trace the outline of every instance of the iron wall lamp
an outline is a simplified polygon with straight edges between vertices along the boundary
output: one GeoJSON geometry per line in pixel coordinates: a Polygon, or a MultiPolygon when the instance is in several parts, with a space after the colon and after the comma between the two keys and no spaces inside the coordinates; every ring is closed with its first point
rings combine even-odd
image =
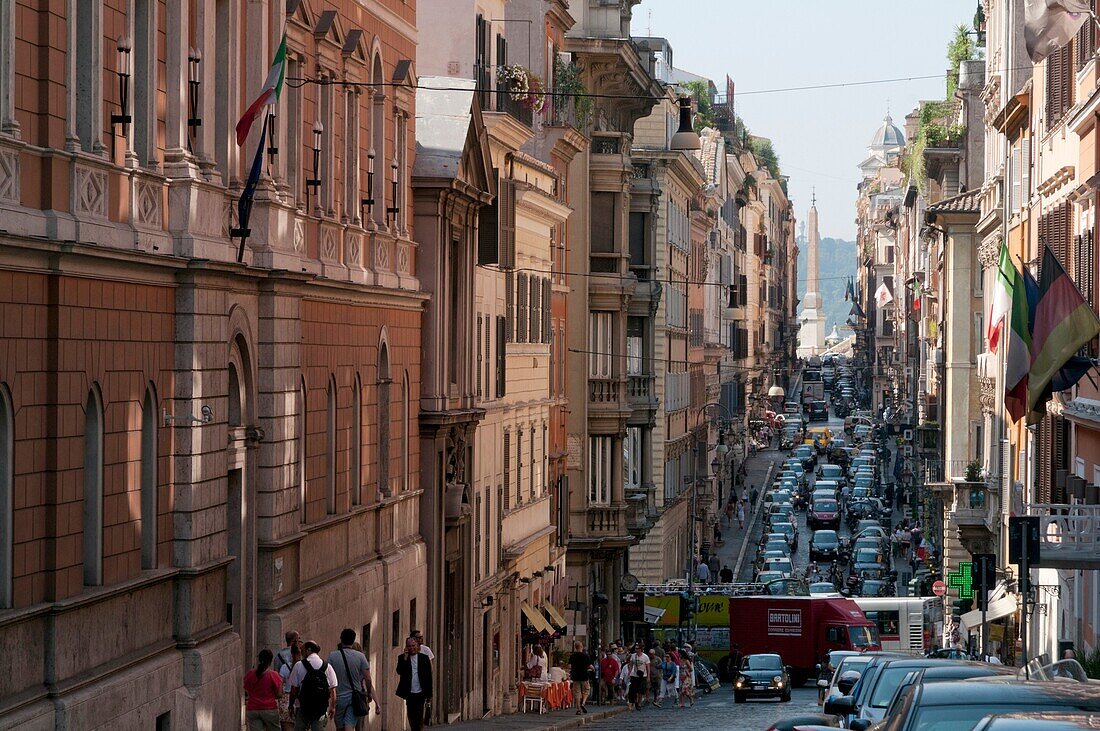
{"type": "Polygon", "coordinates": [[[129,38],[124,35],[119,37],[117,44],[118,58],[117,74],[119,81],[120,103],[120,110],[118,114],[112,114],[110,119],[112,126],[120,125],[122,135],[126,137],[128,126],[133,120],[129,112],[130,56],[132,48],[132,44],[129,38]]]}
{"type": "Polygon", "coordinates": [[[398,204],[398,166],[396,160],[391,164],[392,178],[391,206],[386,208],[387,217],[392,216],[394,224],[396,225],[400,211],[398,204]]]}
{"type": "Polygon", "coordinates": [[[313,177],[306,180],[307,194],[307,211],[308,209],[308,199],[311,192],[315,195],[322,184],[319,175],[319,167],[321,147],[321,139],[323,131],[323,126],[319,121],[315,121],[312,127],[313,139],[313,177]]]}
{"type": "Polygon", "coordinates": [[[366,207],[368,211],[368,217],[373,214],[374,199],[373,195],[374,179],[375,151],[372,147],[367,154],[368,165],[367,174],[367,184],[366,197],[361,199],[361,207],[366,207]]]}
{"type": "Polygon", "coordinates": [[[188,71],[189,113],[187,121],[188,131],[188,147],[193,153],[193,139],[202,123],[201,117],[199,113],[199,97],[200,85],[199,66],[201,62],[201,52],[194,48],[188,48],[188,71]]]}

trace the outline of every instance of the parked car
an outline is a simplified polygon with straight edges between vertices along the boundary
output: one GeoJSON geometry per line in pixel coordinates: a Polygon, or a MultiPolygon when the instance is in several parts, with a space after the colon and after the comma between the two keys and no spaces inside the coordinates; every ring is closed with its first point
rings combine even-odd
{"type": "MultiPolygon", "coordinates": [[[[1016,668],[1002,665],[967,660],[966,655],[960,652],[956,657],[952,658],[953,662],[938,664],[907,673],[898,686],[887,706],[885,715],[889,716],[894,704],[907,688],[915,684],[945,682],[1001,675],[1008,676],[1015,676],[1017,672],[1016,668]]],[[[930,657],[940,657],[933,653],[930,657]]]]}
{"type": "Polygon", "coordinates": [[[743,703],[750,697],[776,697],[785,702],[791,701],[791,685],[788,670],[778,654],[758,654],[745,657],[742,663],[740,672],[734,686],[735,703],[743,703]]]}
{"type": "Polygon", "coordinates": [[[1100,713],[1100,694],[1093,685],[1069,681],[1058,682],[987,679],[979,679],[910,686],[898,700],[896,707],[888,710],[889,715],[882,726],[883,731],[919,731],[923,729],[974,728],[982,718],[992,713],[1011,714],[1040,712],[1048,717],[1063,714],[1100,713]]]}
{"type": "MultiPolygon", "coordinates": [[[[973,730],[975,731],[1074,731],[1100,728],[1100,714],[1056,714],[1051,716],[1043,712],[1030,713],[996,714],[985,717],[973,730]]],[[[804,730],[805,726],[798,727],[804,730]]]]}

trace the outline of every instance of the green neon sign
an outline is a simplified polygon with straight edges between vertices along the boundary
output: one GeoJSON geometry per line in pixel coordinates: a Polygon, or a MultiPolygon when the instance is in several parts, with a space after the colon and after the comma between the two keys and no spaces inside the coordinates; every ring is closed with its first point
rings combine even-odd
{"type": "Polygon", "coordinates": [[[972,578],[972,566],[971,562],[962,562],[958,564],[958,571],[947,573],[947,587],[958,588],[958,595],[961,600],[969,599],[973,599],[972,578]]]}

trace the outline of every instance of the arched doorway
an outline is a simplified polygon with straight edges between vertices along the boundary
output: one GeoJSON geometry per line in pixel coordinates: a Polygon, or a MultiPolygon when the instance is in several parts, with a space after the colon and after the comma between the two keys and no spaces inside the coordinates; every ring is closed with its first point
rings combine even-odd
{"type": "Polygon", "coordinates": [[[227,420],[227,547],[231,561],[226,572],[226,620],[241,637],[244,664],[248,667],[254,660],[256,648],[256,545],[254,469],[249,431],[255,423],[255,379],[248,345],[243,335],[237,334],[231,342],[227,367],[228,389],[227,420]]]}

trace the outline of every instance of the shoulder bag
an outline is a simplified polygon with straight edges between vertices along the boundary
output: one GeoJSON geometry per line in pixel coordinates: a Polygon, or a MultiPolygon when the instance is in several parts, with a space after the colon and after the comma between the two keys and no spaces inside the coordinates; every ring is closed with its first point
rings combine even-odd
{"type": "Polygon", "coordinates": [[[349,664],[344,650],[341,646],[340,653],[344,662],[346,675],[347,675],[352,694],[351,699],[351,705],[353,712],[356,717],[363,717],[369,715],[369,702],[366,697],[365,693],[360,686],[352,677],[349,664]]]}

